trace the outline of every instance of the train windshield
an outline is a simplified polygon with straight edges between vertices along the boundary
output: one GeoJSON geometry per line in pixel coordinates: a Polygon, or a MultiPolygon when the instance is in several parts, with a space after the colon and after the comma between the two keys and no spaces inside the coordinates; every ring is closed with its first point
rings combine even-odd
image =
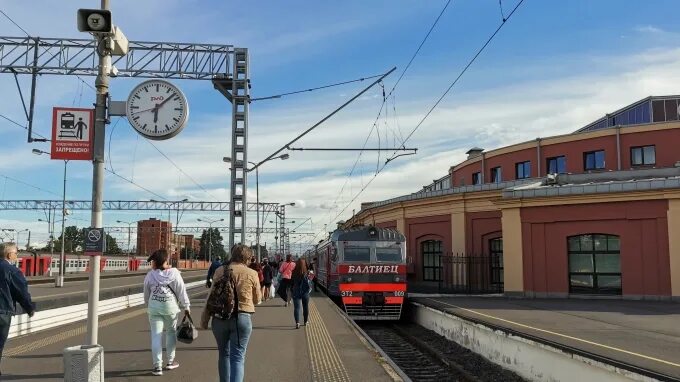
{"type": "Polygon", "coordinates": [[[376,248],[376,257],[378,262],[402,262],[401,250],[400,248],[376,248]]]}
{"type": "Polygon", "coordinates": [[[370,249],[361,247],[345,247],[344,252],[344,261],[349,262],[370,262],[370,249]]]}

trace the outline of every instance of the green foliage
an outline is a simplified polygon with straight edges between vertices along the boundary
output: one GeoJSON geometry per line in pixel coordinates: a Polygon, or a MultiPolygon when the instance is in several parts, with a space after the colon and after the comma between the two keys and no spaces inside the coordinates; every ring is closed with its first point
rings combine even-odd
{"type": "Polygon", "coordinates": [[[214,260],[217,257],[223,258],[226,256],[226,252],[222,243],[223,239],[218,229],[213,227],[211,231],[210,229],[203,230],[200,240],[200,251],[196,259],[203,260],[208,260],[210,251],[209,250],[211,241],[212,243],[212,256],[214,260]]]}

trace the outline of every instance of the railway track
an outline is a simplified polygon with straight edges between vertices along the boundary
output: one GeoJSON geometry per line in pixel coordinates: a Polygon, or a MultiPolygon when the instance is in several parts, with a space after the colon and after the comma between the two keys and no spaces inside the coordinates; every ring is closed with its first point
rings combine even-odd
{"type": "Polygon", "coordinates": [[[458,366],[438,356],[435,351],[417,338],[412,337],[408,332],[397,324],[374,322],[357,322],[362,329],[402,371],[408,377],[415,382],[447,382],[451,381],[478,382],[479,380],[458,366]]]}

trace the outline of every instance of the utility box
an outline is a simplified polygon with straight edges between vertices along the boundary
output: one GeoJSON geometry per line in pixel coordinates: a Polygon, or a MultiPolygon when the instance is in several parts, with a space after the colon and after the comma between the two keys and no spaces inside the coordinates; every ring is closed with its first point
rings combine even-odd
{"type": "Polygon", "coordinates": [[[104,353],[102,345],[79,345],[81,346],[68,347],[63,350],[63,360],[64,382],[104,382],[104,353]]]}

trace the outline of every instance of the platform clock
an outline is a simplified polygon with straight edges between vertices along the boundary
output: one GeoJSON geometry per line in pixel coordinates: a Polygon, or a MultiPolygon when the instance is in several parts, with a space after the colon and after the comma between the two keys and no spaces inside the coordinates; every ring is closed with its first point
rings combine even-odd
{"type": "Polygon", "coordinates": [[[166,80],[149,80],[138,84],[131,92],[126,103],[126,112],[129,122],[138,133],[147,138],[154,140],[163,140],[171,138],[178,134],[187,124],[189,113],[189,106],[186,98],[179,88],[166,80]]]}

